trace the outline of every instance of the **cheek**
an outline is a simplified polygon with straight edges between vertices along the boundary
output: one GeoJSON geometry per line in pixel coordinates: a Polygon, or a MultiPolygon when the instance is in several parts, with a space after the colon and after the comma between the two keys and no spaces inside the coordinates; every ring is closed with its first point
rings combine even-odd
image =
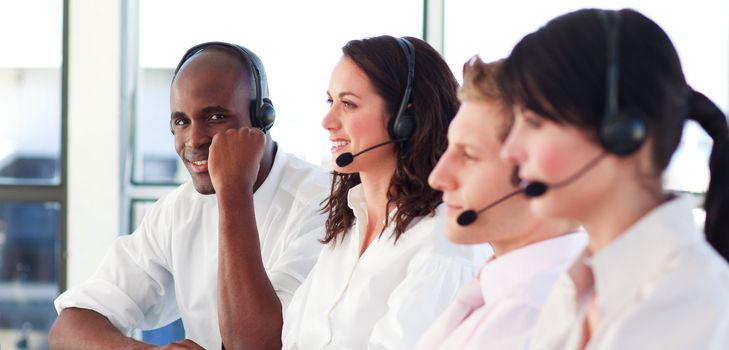
{"type": "Polygon", "coordinates": [[[567,169],[572,169],[569,165],[572,158],[568,149],[562,145],[552,143],[554,144],[543,144],[535,153],[534,157],[536,169],[540,174],[546,178],[561,178],[567,169]]]}
{"type": "Polygon", "coordinates": [[[179,131],[174,135],[174,146],[177,152],[180,153],[183,151],[184,147],[184,140],[182,136],[179,131]]]}
{"type": "Polygon", "coordinates": [[[516,189],[510,182],[512,169],[510,164],[498,162],[500,163],[490,165],[481,169],[470,176],[464,174],[469,180],[469,185],[467,189],[464,185],[464,192],[472,198],[471,203],[480,207],[484,205],[489,204],[516,189]]]}
{"type": "Polygon", "coordinates": [[[387,132],[383,126],[381,126],[379,121],[374,118],[351,118],[354,119],[347,123],[346,127],[348,132],[351,136],[359,138],[363,140],[374,139],[381,139],[383,135],[387,135],[387,132]]]}

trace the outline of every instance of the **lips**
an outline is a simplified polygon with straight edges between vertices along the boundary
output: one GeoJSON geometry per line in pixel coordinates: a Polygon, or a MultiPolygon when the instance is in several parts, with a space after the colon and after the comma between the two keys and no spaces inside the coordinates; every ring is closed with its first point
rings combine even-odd
{"type": "Polygon", "coordinates": [[[189,165],[190,170],[194,173],[206,173],[208,170],[208,160],[206,159],[186,159],[186,161],[189,165]]]}
{"type": "Polygon", "coordinates": [[[460,214],[463,210],[464,209],[460,206],[446,202],[444,202],[445,204],[446,211],[448,215],[456,215],[460,214]]]}
{"type": "Polygon", "coordinates": [[[331,139],[332,144],[331,151],[332,153],[336,153],[341,151],[342,150],[351,143],[350,141],[343,139],[337,138],[339,139],[331,139]]]}

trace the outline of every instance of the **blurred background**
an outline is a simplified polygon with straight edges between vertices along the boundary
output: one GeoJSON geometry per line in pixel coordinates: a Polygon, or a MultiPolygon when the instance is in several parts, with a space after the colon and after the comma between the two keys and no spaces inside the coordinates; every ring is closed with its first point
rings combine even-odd
{"type": "MultiPolygon", "coordinates": [[[[516,41],[559,14],[585,7],[616,8],[631,7],[644,13],[664,28],[679,51],[689,83],[727,111],[729,96],[729,3],[725,0],[696,0],[689,2],[659,2],[647,0],[518,0],[508,1],[468,0],[322,0],[210,1],[174,0],[28,0],[22,1],[0,0],[0,349],[47,349],[46,333],[56,317],[52,301],[60,292],[88,278],[115,237],[132,232],[154,200],[187,179],[187,172],[177,159],[169,129],[169,90],[173,69],[187,48],[205,41],[230,41],[247,47],[258,54],[267,69],[271,97],[278,113],[272,133],[283,149],[313,163],[329,168],[329,137],[319,124],[327,110],[326,91],[331,70],[340,57],[340,48],[349,40],[384,34],[424,38],[442,53],[460,82],[462,64],[477,53],[487,62],[507,56],[516,41]]],[[[711,142],[696,125],[689,123],[665,179],[668,187],[701,195],[708,182],[707,160],[711,142]]],[[[184,336],[179,322],[156,331],[136,331],[134,336],[162,344],[184,336]]]]}

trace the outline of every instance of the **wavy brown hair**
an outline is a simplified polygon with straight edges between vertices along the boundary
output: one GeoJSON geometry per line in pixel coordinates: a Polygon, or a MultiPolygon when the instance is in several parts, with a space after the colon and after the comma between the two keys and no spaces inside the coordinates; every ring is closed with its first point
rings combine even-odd
{"type": "MultiPolygon", "coordinates": [[[[447,127],[459,108],[457,96],[458,83],[441,55],[424,41],[411,37],[405,38],[413,44],[415,51],[415,72],[411,97],[407,112],[415,118],[416,128],[409,140],[397,145],[396,150],[397,166],[392,178],[387,196],[387,206],[395,205],[398,210],[392,219],[395,224],[394,234],[396,242],[416,217],[435,214],[435,209],[442,201],[442,193],[429,187],[427,178],[447,146],[447,127]]],[[[408,62],[396,38],[388,35],[349,41],[342,49],[344,56],[352,60],[368,77],[378,95],[384,99],[386,111],[393,116],[401,102],[407,84],[408,62]]],[[[346,174],[333,171],[331,193],[323,202],[322,212],[327,213],[326,232],[323,243],[336,242],[337,237],[343,237],[354,224],[355,216],[347,204],[348,190],[361,183],[359,174],[346,174]]]]}

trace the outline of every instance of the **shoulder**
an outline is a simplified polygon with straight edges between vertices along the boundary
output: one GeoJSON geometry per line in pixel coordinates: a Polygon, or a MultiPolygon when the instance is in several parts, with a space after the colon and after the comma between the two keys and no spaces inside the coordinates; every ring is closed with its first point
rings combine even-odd
{"type": "Polygon", "coordinates": [[[198,200],[202,195],[197,192],[194,187],[192,181],[188,181],[175,188],[169,192],[160,196],[158,202],[157,200],[158,205],[169,206],[173,206],[177,205],[181,202],[186,202],[188,203],[192,201],[198,200]]]}
{"type": "Polygon", "coordinates": [[[157,231],[164,230],[171,230],[175,227],[183,227],[191,221],[195,221],[203,217],[217,216],[217,201],[215,195],[202,195],[196,191],[191,181],[188,181],[169,192],[164,194],[154,203],[149,203],[143,210],[145,214],[140,226],[135,231],[142,229],[157,231]]]}
{"type": "Polygon", "coordinates": [[[692,348],[699,349],[720,348],[725,349],[729,341],[726,331],[726,326],[729,322],[729,300],[725,297],[729,289],[729,269],[708,245],[699,245],[693,244],[676,253],[663,267],[664,269],[660,276],[652,281],[647,281],[637,292],[635,301],[612,327],[612,333],[621,335],[612,338],[611,348],[624,348],[629,344],[634,346],[638,344],[658,348],[692,348]],[[681,329],[671,337],[665,337],[665,331],[681,329]],[[721,343],[721,347],[716,346],[721,343]]]}
{"type": "Polygon", "coordinates": [[[209,206],[216,203],[216,199],[215,195],[203,195],[197,192],[192,183],[192,181],[189,181],[177,187],[171,191],[161,196],[154,205],[154,207],[160,210],[165,210],[170,212],[189,211],[199,211],[201,206],[209,206]]]}
{"type": "Polygon", "coordinates": [[[729,289],[729,265],[704,241],[700,241],[693,244],[687,245],[680,250],[675,252],[664,264],[663,269],[653,281],[648,281],[642,285],[636,296],[639,306],[631,314],[630,318],[639,320],[645,317],[650,318],[651,313],[659,310],[669,319],[701,319],[709,323],[716,323],[722,320],[729,323],[729,300],[725,297],[729,289]]]}
{"type": "Polygon", "coordinates": [[[445,236],[445,227],[447,220],[443,203],[436,208],[434,214],[421,217],[417,219],[410,226],[400,238],[405,246],[411,246],[418,250],[412,262],[414,264],[426,262],[435,263],[441,263],[465,265],[469,267],[479,266],[490,256],[491,250],[487,244],[468,245],[456,244],[448,240],[445,236]]]}
{"type": "MultiPolygon", "coordinates": [[[[729,289],[729,265],[707,242],[702,240],[683,247],[668,259],[665,269],[664,277],[658,282],[668,288],[697,296],[702,295],[724,299],[726,293],[729,289]]],[[[725,303],[729,306],[729,300],[725,303]]]]}
{"type": "Polygon", "coordinates": [[[281,152],[283,164],[282,163],[280,190],[284,190],[289,193],[297,199],[306,201],[311,200],[318,200],[319,202],[328,194],[330,185],[330,175],[327,171],[320,167],[303,160],[291,154],[281,152]]]}

